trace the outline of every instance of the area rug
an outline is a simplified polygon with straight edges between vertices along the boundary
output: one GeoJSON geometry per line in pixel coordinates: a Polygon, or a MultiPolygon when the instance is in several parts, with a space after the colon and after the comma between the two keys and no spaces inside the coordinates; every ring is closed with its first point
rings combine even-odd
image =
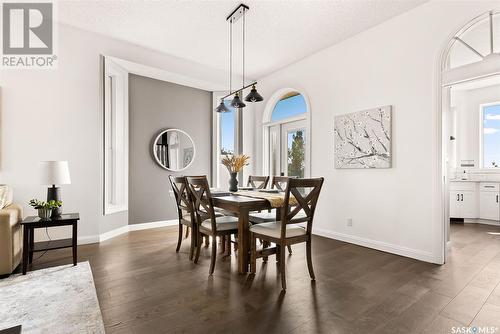
{"type": "Polygon", "coordinates": [[[90,265],[88,262],[81,262],[76,266],[68,265],[50,268],[29,272],[25,275],[13,275],[8,278],[0,280],[0,330],[22,324],[22,333],[49,333],[53,334],[66,333],[105,333],[102,317],[97,297],[90,265]]]}

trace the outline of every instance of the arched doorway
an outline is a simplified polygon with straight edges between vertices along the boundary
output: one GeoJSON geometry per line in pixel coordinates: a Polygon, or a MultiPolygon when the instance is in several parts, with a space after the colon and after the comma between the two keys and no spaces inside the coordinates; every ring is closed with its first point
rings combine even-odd
{"type": "MultiPolygon", "coordinates": [[[[491,103],[486,102],[500,101],[500,10],[491,10],[471,20],[450,37],[440,57],[438,81],[438,109],[440,117],[441,143],[438,164],[441,201],[440,210],[443,220],[443,232],[444,238],[443,257],[445,261],[450,245],[450,219],[460,219],[464,222],[481,217],[479,195],[480,183],[460,184],[461,180],[474,175],[474,179],[482,173],[490,174],[495,164],[485,163],[484,156],[490,157],[492,153],[484,154],[485,150],[493,150],[483,145],[486,132],[494,133],[494,129],[485,129],[485,106],[491,107],[491,103]],[[481,91],[483,104],[475,100],[475,104],[464,102],[465,91],[479,95],[478,90],[486,90],[489,86],[494,93],[497,88],[498,84],[498,99],[481,91]]],[[[500,226],[500,206],[498,206],[498,222],[500,226]]],[[[496,196],[492,196],[494,202],[496,196]]]]}
{"type": "Polygon", "coordinates": [[[280,175],[298,177],[309,177],[311,173],[311,140],[310,117],[310,105],[307,96],[302,92],[293,88],[285,88],[279,90],[273,94],[266,105],[263,116],[263,132],[264,136],[263,159],[263,171],[269,175],[280,175]]]}

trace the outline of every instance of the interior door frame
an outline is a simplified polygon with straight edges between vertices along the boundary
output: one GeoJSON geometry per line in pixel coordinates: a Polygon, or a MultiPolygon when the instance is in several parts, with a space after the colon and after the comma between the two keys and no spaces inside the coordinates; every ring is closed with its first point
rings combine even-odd
{"type": "Polygon", "coordinates": [[[449,88],[454,84],[462,83],[488,77],[492,75],[500,74],[500,63],[494,60],[488,59],[478,62],[451,69],[448,66],[448,57],[455,42],[455,37],[461,34],[492,13],[498,13],[498,10],[489,10],[465,22],[461,27],[450,34],[444,43],[436,62],[436,83],[436,127],[437,147],[435,154],[436,167],[433,180],[435,192],[435,198],[437,201],[435,209],[436,217],[440,224],[436,224],[435,235],[434,237],[436,246],[434,256],[434,263],[443,264],[446,262],[451,245],[450,242],[450,209],[449,186],[449,178],[446,160],[448,151],[446,133],[444,126],[443,117],[449,107],[448,102],[450,93],[449,88]]]}

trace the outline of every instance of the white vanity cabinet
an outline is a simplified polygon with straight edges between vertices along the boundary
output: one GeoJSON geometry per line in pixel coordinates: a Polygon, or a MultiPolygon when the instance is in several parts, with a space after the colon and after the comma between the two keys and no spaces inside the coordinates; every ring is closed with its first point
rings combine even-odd
{"type": "Polygon", "coordinates": [[[487,183],[483,182],[479,184],[479,199],[480,211],[479,218],[482,219],[500,221],[500,205],[499,201],[500,189],[499,183],[487,183]]]}
{"type": "Polygon", "coordinates": [[[478,199],[477,182],[450,182],[450,218],[456,218],[473,219],[478,217],[478,199]]]}

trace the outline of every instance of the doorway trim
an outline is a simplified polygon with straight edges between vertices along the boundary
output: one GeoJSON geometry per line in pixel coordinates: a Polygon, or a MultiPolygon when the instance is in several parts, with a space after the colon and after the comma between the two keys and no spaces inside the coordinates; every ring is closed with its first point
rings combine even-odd
{"type": "MultiPolygon", "coordinates": [[[[445,264],[449,246],[448,239],[450,223],[449,204],[449,181],[445,155],[447,142],[446,138],[442,137],[446,134],[443,130],[443,103],[449,98],[448,94],[443,94],[443,89],[445,85],[444,79],[444,73],[449,74],[449,69],[447,69],[447,63],[450,52],[455,42],[455,36],[459,35],[463,33],[492,13],[498,13],[499,9],[493,9],[482,13],[464,23],[462,26],[450,34],[444,43],[440,53],[437,58],[436,85],[436,133],[438,145],[435,154],[436,163],[434,176],[435,199],[433,202],[436,206],[434,211],[438,222],[435,235],[438,239],[435,244],[439,247],[436,250],[436,263],[441,264],[445,264]]],[[[466,65],[463,67],[470,67],[470,65],[466,65]]],[[[451,86],[449,82],[445,84],[451,86]]]]}
{"type": "Polygon", "coordinates": [[[301,120],[305,120],[306,124],[306,161],[309,161],[308,165],[309,175],[305,175],[305,177],[310,177],[312,173],[312,144],[311,121],[311,107],[308,95],[301,89],[288,87],[279,89],[272,94],[265,106],[262,118],[263,140],[263,145],[262,150],[263,154],[262,158],[263,166],[263,173],[266,175],[270,175],[270,169],[269,171],[270,163],[269,159],[270,153],[270,127],[273,125],[301,120]],[[294,117],[282,121],[276,122],[271,121],[273,111],[275,106],[284,95],[291,92],[297,92],[304,98],[307,110],[305,116],[294,117]]]}

